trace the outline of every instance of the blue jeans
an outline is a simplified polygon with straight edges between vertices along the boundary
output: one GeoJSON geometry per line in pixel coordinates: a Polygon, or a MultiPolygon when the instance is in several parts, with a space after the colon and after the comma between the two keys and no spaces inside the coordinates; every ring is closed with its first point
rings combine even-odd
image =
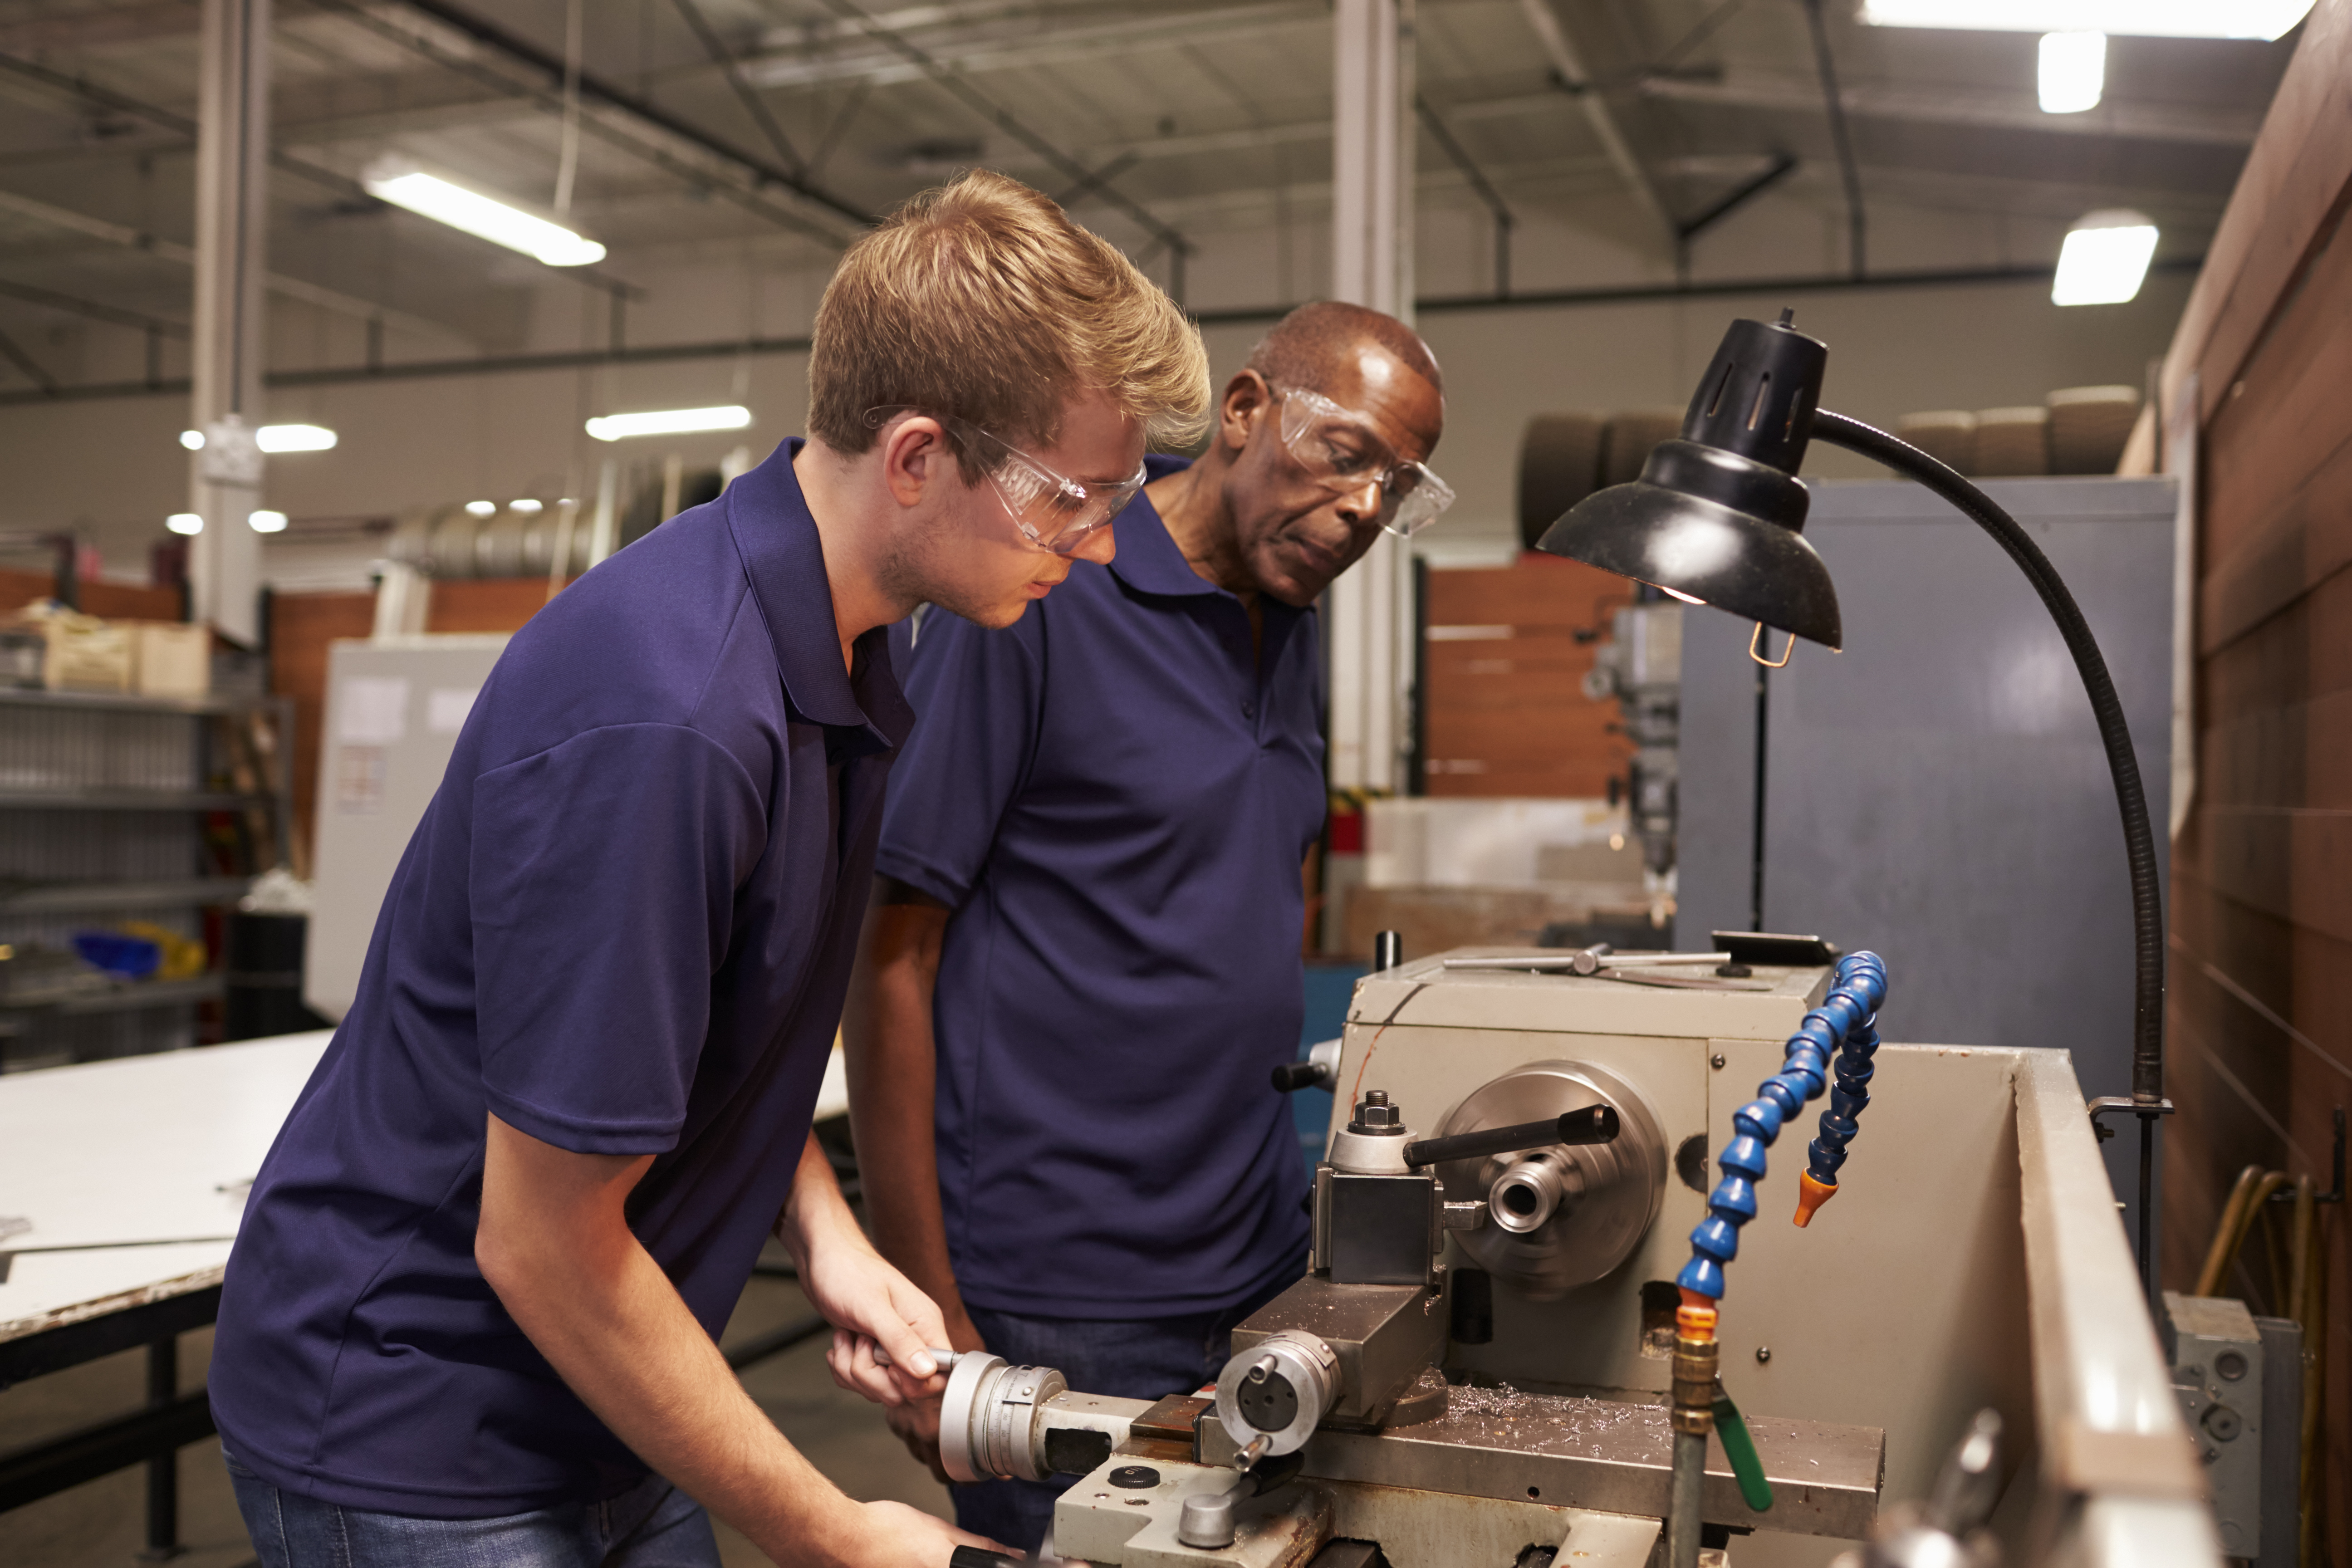
{"type": "Polygon", "coordinates": [[[700,1506],[656,1475],[615,1498],[487,1519],[431,1519],[356,1510],[284,1491],[263,1479],[225,1449],[223,1453],[261,1568],[713,1568],[721,1562],[709,1517],[700,1506]]]}
{"type": "MultiPolygon", "coordinates": [[[[1127,1321],[1071,1320],[1033,1317],[971,1306],[966,1308],[990,1352],[1016,1365],[1042,1366],[1062,1371],[1071,1390],[1116,1397],[1152,1400],[1192,1393],[1213,1381],[1230,1357],[1232,1330],[1291,1281],[1286,1280],[1234,1308],[1168,1318],[1127,1321]]],[[[1003,1480],[956,1486],[951,1493],[959,1526],[1024,1552],[1035,1553],[1050,1529],[1055,1500],[1080,1478],[1065,1476],[1040,1482],[1003,1480]]]]}

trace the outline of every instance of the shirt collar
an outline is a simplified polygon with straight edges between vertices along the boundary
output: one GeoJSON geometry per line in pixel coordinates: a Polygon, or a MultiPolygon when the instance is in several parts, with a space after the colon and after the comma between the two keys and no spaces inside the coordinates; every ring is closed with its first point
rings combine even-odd
{"type": "Polygon", "coordinates": [[[784,689],[794,711],[819,724],[866,730],[880,745],[893,750],[904,742],[915,720],[892,670],[884,627],[872,628],[855,642],[857,671],[855,682],[843,666],[821,541],[792,463],[804,443],[798,437],[786,440],[763,462],[730,484],[719,500],[775,654],[784,689]]]}
{"type": "MultiPolygon", "coordinates": [[[[1117,550],[1108,568],[1129,587],[1139,592],[1165,596],[1218,594],[1223,591],[1197,574],[1182,554],[1148,494],[1139,491],[1112,523],[1117,550]]],[[[1151,455],[1144,459],[1149,482],[1191,467],[1189,458],[1151,455]]]]}

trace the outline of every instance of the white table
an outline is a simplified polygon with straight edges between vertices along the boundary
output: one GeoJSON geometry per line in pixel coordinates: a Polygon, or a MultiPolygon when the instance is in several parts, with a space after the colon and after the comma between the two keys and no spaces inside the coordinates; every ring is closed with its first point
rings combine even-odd
{"type": "Polygon", "coordinates": [[[218,1285],[250,1180],[332,1035],[325,1030],[0,1077],[0,1217],[28,1220],[32,1228],[0,1242],[14,1256],[0,1291],[0,1344],[130,1307],[218,1285]],[[94,1247],[93,1244],[173,1241],[178,1245],[94,1247]]]}
{"type": "MultiPolygon", "coordinates": [[[[333,1033],[326,1030],[0,1077],[0,1234],[14,1218],[30,1226],[0,1239],[0,1386],[144,1344],[149,1350],[149,1403],[144,1410],[0,1460],[0,1511],[139,1462],[149,1464],[149,1547],[167,1551],[176,1543],[173,1452],[214,1430],[205,1394],[177,1394],[177,1334],[214,1321],[226,1265],[249,1184],[333,1033]]],[[[847,1112],[845,1076],[837,1042],[818,1096],[817,1120],[847,1112]]]]}
{"type": "MultiPolygon", "coordinates": [[[[0,1253],[14,1253],[0,1294],[0,1343],[122,1309],[218,1284],[250,1181],[331,1037],[322,1031],[0,1077],[0,1218],[26,1218],[32,1229],[0,1240],[0,1253]],[[34,1249],[200,1238],[175,1245],[50,1252],[34,1249]]],[[[847,1112],[845,1076],[836,1046],[817,1100],[817,1120],[847,1112]]]]}

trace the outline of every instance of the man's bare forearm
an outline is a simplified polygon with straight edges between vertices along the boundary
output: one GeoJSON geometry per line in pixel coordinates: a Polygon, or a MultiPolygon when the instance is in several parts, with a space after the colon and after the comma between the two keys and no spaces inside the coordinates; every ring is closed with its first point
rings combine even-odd
{"type": "Polygon", "coordinates": [[[490,1118],[477,1262],[510,1315],[571,1388],[646,1464],[736,1526],[780,1563],[838,1563],[859,1561],[862,1510],[817,1472],[751,1402],[709,1337],[626,1224],[624,1203],[651,1159],[572,1154],[490,1118]]]}
{"type": "Polygon", "coordinates": [[[956,1349],[981,1348],[957,1293],[940,1206],[934,1119],[936,1063],[932,1010],[940,957],[950,912],[942,906],[910,890],[886,884],[868,910],[843,1020],[852,1119],[867,1220],[878,1249],[940,1306],[956,1349]]]}

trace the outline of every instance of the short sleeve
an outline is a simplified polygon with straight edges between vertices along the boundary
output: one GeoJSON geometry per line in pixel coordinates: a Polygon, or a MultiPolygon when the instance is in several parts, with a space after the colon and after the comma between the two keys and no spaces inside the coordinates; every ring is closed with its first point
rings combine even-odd
{"type": "Polygon", "coordinates": [[[735,892],[765,849],[767,812],[747,773],[723,747],[698,731],[668,724],[602,727],[478,777],[473,784],[469,893],[483,1086],[492,1112],[529,1135],[578,1153],[666,1152],[678,1137],[709,1023],[711,979],[729,951],[735,892]]]}
{"type": "Polygon", "coordinates": [[[904,691],[917,716],[912,732],[893,767],[876,868],[881,874],[908,884],[953,908],[961,906],[981,876],[1004,813],[1026,776],[1035,746],[1044,682],[1045,605],[1037,605],[1011,627],[989,631],[936,607],[924,615],[905,659],[904,691]]]}

